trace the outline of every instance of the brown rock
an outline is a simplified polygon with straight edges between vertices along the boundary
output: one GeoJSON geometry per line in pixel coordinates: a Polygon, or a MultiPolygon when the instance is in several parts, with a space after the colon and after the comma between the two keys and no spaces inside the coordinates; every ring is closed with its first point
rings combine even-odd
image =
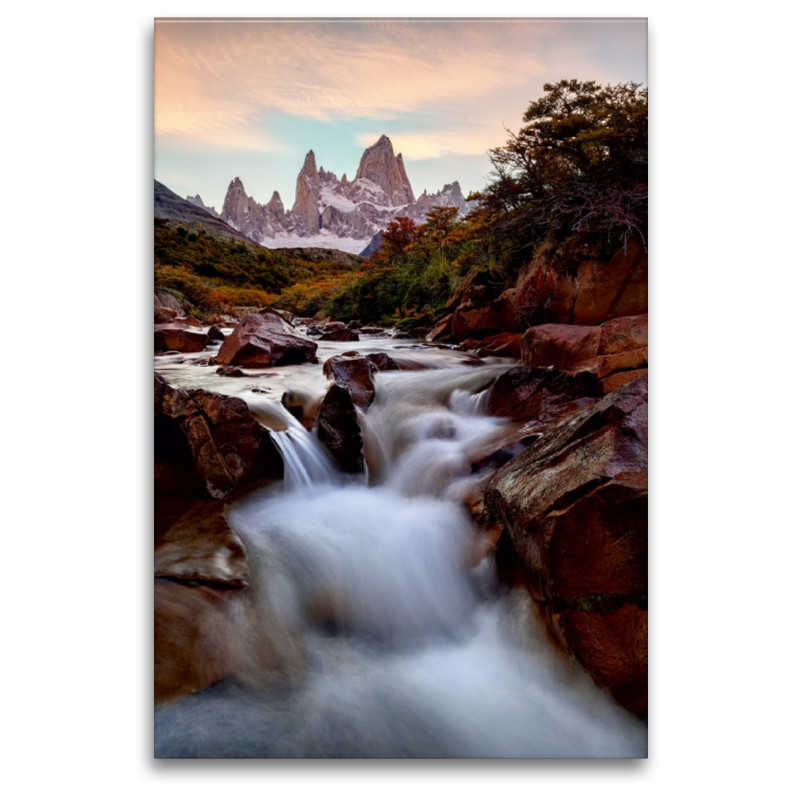
{"type": "Polygon", "coordinates": [[[154,351],[199,352],[203,350],[208,342],[207,334],[178,323],[154,325],[154,351]]]}
{"type": "Polygon", "coordinates": [[[363,441],[355,404],[347,388],[335,382],[327,392],[320,409],[318,423],[318,438],[326,446],[345,473],[357,474],[364,472],[364,460],[362,452],[363,441]]]}
{"type": "Polygon", "coordinates": [[[201,324],[199,320],[191,316],[176,316],[173,322],[195,328],[200,328],[201,324]]]}
{"type": "Polygon", "coordinates": [[[600,388],[594,374],[587,372],[569,373],[558,370],[521,366],[512,368],[496,378],[489,390],[487,402],[487,414],[518,419],[530,419],[538,416],[551,408],[582,397],[596,398],[600,396],[600,388]]]}
{"type": "Polygon", "coordinates": [[[155,485],[158,492],[206,494],[219,499],[233,488],[255,480],[282,477],[283,463],[266,429],[256,421],[243,400],[197,389],[188,391],[169,385],[155,373],[155,485]]]}
{"type": "Polygon", "coordinates": [[[529,328],[523,336],[521,348],[522,360],[525,365],[544,367],[552,366],[561,369],[576,369],[592,362],[598,355],[602,333],[601,327],[554,324],[546,324],[529,328]]]}
{"type": "Polygon", "coordinates": [[[648,314],[643,315],[622,317],[608,320],[601,325],[601,338],[599,350],[599,355],[610,355],[648,347],[648,314]]]}
{"type": "MultiPolygon", "coordinates": [[[[489,335],[500,332],[503,325],[502,317],[492,302],[478,305],[468,300],[457,308],[453,315],[451,326],[453,334],[457,340],[462,341],[468,338],[484,338],[489,335]]],[[[484,287],[473,287],[473,295],[476,288],[486,288],[484,287]]]]}
{"type": "Polygon", "coordinates": [[[362,410],[366,410],[374,398],[375,392],[372,376],[375,368],[369,360],[357,354],[335,356],[326,361],[323,367],[324,374],[348,390],[353,400],[354,404],[362,410]]]}
{"type": "Polygon", "coordinates": [[[278,314],[247,315],[224,341],[217,356],[217,364],[232,365],[251,367],[302,363],[306,361],[314,361],[317,347],[316,343],[297,334],[278,314]]]}
{"type": "Polygon", "coordinates": [[[238,367],[225,366],[221,366],[217,368],[216,373],[228,377],[247,377],[247,375],[242,369],[238,367]]]}
{"type": "Polygon", "coordinates": [[[224,341],[226,337],[222,331],[216,326],[212,325],[209,329],[207,333],[208,337],[210,341],[224,341]]]}
{"type": "Polygon", "coordinates": [[[155,308],[154,311],[154,324],[158,325],[171,324],[174,314],[170,315],[164,313],[161,309],[155,308]]]}
{"type": "Polygon", "coordinates": [[[496,356],[497,357],[521,358],[521,346],[522,334],[518,333],[501,333],[489,337],[477,343],[476,347],[477,353],[480,357],[496,356]]]}
{"type": "Polygon", "coordinates": [[[453,314],[449,314],[436,323],[430,333],[426,336],[426,340],[430,342],[447,341],[451,339],[452,335],[452,327],[453,314]]]}
{"type": "MultiPolygon", "coordinates": [[[[588,611],[608,615],[629,604],[641,608],[647,593],[647,382],[646,374],[583,409],[557,417],[547,427],[540,426],[537,441],[501,468],[490,480],[484,496],[487,525],[499,525],[503,530],[497,549],[515,555],[531,594],[557,626],[573,624],[562,612],[588,611]]],[[[630,663],[639,663],[640,655],[632,643],[606,620],[613,642],[601,638],[592,648],[605,651],[620,646],[630,663]]],[[[639,714],[646,705],[646,683],[635,692],[630,683],[616,684],[620,701],[639,714]]],[[[609,686],[607,672],[598,669],[587,655],[578,656],[599,685],[609,686]]],[[[578,633],[563,636],[569,646],[591,648],[578,633]]],[[[604,628],[599,623],[593,629],[602,637],[604,628]]],[[[524,425],[519,434],[529,432],[524,425]]]]}
{"type": "Polygon", "coordinates": [[[200,581],[237,588],[245,588],[249,583],[249,571],[243,543],[237,534],[230,529],[224,516],[222,502],[217,500],[201,500],[185,513],[160,537],[154,556],[155,575],[186,581],[200,581]]]}
{"type": "Polygon", "coordinates": [[[616,373],[602,380],[601,385],[602,393],[607,394],[638,379],[640,377],[648,373],[648,369],[640,369],[638,370],[625,371],[616,373]]]}
{"type": "Polygon", "coordinates": [[[553,615],[553,623],[567,647],[601,687],[608,687],[619,703],[640,718],[646,718],[648,705],[648,611],[629,603],[610,613],[604,613],[581,610],[569,610],[553,615]]]}
{"type": "Polygon", "coordinates": [[[341,329],[337,329],[324,332],[320,338],[321,341],[359,341],[360,338],[358,333],[354,330],[344,327],[341,329]]]}
{"type": "Polygon", "coordinates": [[[517,286],[519,290],[548,270],[553,273],[555,285],[547,304],[547,313],[552,321],[559,324],[596,325],[613,318],[647,313],[648,297],[648,255],[641,241],[628,241],[627,249],[621,248],[611,259],[585,259],[579,262],[569,274],[557,274],[549,267],[550,255],[541,256],[520,272],[517,286]]]}
{"type": "Polygon", "coordinates": [[[521,333],[518,317],[517,305],[516,301],[517,293],[517,288],[510,288],[501,294],[497,303],[499,313],[502,320],[502,330],[514,333],[521,333]]]}

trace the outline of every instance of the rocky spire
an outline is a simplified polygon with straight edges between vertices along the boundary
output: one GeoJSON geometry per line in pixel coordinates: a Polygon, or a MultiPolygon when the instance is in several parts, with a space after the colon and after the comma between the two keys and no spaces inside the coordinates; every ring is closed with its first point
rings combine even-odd
{"type": "Polygon", "coordinates": [[[301,223],[305,230],[311,233],[318,233],[320,225],[318,203],[320,188],[320,180],[313,150],[307,154],[302,168],[297,178],[295,203],[292,208],[292,213],[301,223]]]}
{"type": "Polygon", "coordinates": [[[382,135],[378,141],[364,151],[356,176],[356,180],[363,178],[371,181],[383,189],[392,205],[398,206],[413,202],[415,198],[405,170],[401,153],[395,157],[392,144],[387,136],[382,135]]]}

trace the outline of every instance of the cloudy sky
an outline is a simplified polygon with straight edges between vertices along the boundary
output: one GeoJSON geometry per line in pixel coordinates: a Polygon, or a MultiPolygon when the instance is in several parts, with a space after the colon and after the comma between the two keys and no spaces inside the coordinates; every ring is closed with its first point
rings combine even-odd
{"type": "Polygon", "coordinates": [[[353,179],[363,150],[385,133],[402,156],[416,196],[458,179],[464,192],[483,188],[490,171],[487,149],[505,143],[505,127],[518,131],[528,104],[542,94],[542,84],[566,78],[612,83],[632,81],[647,84],[647,26],[645,20],[455,19],[410,21],[378,19],[374,20],[157,20],[155,26],[155,177],[181,196],[198,194],[219,211],[230,180],[240,177],[248,194],[264,204],[277,189],[287,208],[294,202],[295,181],[306,153],[313,148],[318,166],[353,179]]]}

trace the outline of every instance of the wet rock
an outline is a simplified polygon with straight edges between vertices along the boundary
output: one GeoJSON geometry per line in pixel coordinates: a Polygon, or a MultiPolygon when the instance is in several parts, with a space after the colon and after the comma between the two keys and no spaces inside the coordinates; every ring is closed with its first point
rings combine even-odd
{"type": "Polygon", "coordinates": [[[592,676],[599,686],[608,688],[619,703],[640,718],[646,718],[648,707],[648,611],[629,602],[615,611],[607,613],[585,610],[568,610],[553,615],[554,625],[566,645],[592,676]]]}
{"type": "Polygon", "coordinates": [[[375,392],[372,376],[376,368],[368,359],[356,353],[352,355],[334,356],[324,363],[323,370],[325,375],[347,389],[351,396],[355,405],[362,410],[366,410],[374,398],[375,392]]]}
{"type": "Polygon", "coordinates": [[[163,309],[154,308],[154,325],[161,325],[170,324],[173,320],[174,316],[174,312],[171,314],[164,313],[163,309]]]}
{"type": "Polygon", "coordinates": [[[155,576],[185,581],[204,582],[235,588],[246,588],[249,583],[249,571],[243,543],[237,534],[230,529],[223,514],[223,503],[217,500],[204,500],[196,503],[174,523],[160,538],[154,553],[155,576]]]}
{"type": "Polygon", "coordinates": [[[437,322],[426,337],[427,341],[432,342],[449,341],[452,337],[452,326],[453,314],[449,314],[437,322]]]}
{"type": "Polygon", "coordinates": [[[254,419],[246,403],[240,399],[198,389],[189,391],[169,385],[156,372],[154,387],[155,469],[156,492],[203,494],[219,499],[233,489],[255,480],[282,477],[283,463],[265,428],[254,419]]]}
{"type": "Polygon", "coordinates": [[[320,408],[324,395],[318,395],[295,387],[284,392],[281,399],[282,405],[308,430],[312,430],[318,418],[320,408]]]}
{"type": "Polygon", "coordinates": [[[307,326],[307,332],[306,330],[308,336],[319,336],[323,333],[315,324],[311,324],[307,326]]]}
{"type": "Polygon", "coordinates": [[[329,330],[321,334],[321,341],[336,341],[340,342],[353,341],[359,341],[360,338],[358,333],[354,330],[344,327],[340,329],[329,330]]]}
{"type": "Polygon", "coordinates": [[[376,335],[381,334],[385,332],[382,328],[375,326],[363,326],[359,329],[362,334],[372,335],[376,335]]]}
{"type": "MultiPolygon", "coordinates": [[[[645,375],[588,406],[556,417],[547,427],[539,422],[536,442],[506,464],[490,480],[484,496],[487,525],[502,529],[497,551],[512,554],[534,599],[538,602],[566,647],[577,657],[599,685],[608,686],[623,705],[637,715],[647,714],[646,682],[642,685],[640,669],[633,678],[619,671],[614,678],[598,668],[598,659],[586,654],[621,648],[630,664],[641,664],[642,656],[630,636],[619,633],[616,619],[609,616],[630,605],[643,610],[647,601],[647,433],[648,383],[645,375]],[[574,616],[564,612],[586,611],[601,617],[579,624],[574,616]]],[[[531,433],[527,425],[519,433],[531,433]]]]}
{"type": "Polygon", "coordinates": [[[582,397],[597,398],[601,393],[601,388],[595,376],[589,372],[570,373],[559,370],[521,366],[512,368],[496,378],[489,390],[487,401],[487,414],[516,419],[531,419],[540,415],[551,408],[582,397]]]}
{"type": "Polygon", "coordinates": [[[360,321],[356,320],[352,320],[348,323],[347,327],[357,330],[361,328],[362,326],[360,321]]]}
{"type": "Polygon", "coordinates": [[[217,363],[224,365],[233,365],[249,367],[271,366],[302,363],[306,361],[316,361],[316,343],[296,333],[289,324],[276,314],[259,314],[246,316],[224,341],[217,356],[217,363]]]}
{"type": "Polygon", "coordinates": [[[239,321],[238,318],[228,315],[215,314],[206,317],[203,321],[203,324],[209,326],[215,326],[229,328],[234,328],[239,321]]]}
{"type": "Polygon", "coordinates": [[[228,366],[221,366],[217,368],[216,373],[228,377],[248,377],[241,368],[228,366]]]}
{"type": "Polygon", "coordinates": [[[194,317],[190,316],[176,316],[173,322],[195,328],[200,328],[202,323],[194,317]]]}
{"type": "Polygon", "coordinates": [[[207,333],[209,341],[219,341],[221,342],[225,340],[225,334],[216,326],[212,325],[209,329],[207,333]]]}
{"type": "Polygon", "coordinates": [[[328,449],[344,472],[357,475],[364,472],[363,440],[356,410],[356,405],[347,388],[335,382],[327,392],[320,408],[318,423],[318,438],[328,449]]]}
{"type": "Polygon", "coordinates": [[[201,331],[186,326],[180,323],[173,322],[168,324],[158,324],[154,326],[154,351],[199,352],[204,349],[208,341],[207,335],[201,331]]]}

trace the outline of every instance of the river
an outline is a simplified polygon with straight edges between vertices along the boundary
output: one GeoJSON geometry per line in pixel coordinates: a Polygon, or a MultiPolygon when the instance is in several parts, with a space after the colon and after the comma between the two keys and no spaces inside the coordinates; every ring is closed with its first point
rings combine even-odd
{"type": "Polygon", "coordinates": [[[483,414],[483,389],[513,361],[478,362],[462,353],[402,340],[364,336],[358,343],[319,343],[319,364],[265,369],[262,377],[227,378],[185,356],[156,356],[156,370],[170,383],[242,396],[271,432],[285,463],[285,480],[235,501],[227,510],[228,522],[245,544],[252,578],[235,632],[240,648],[258,664],[257,650],[266,646],[281,668],[223,681],[195,694],[160,706],[155,710],[155,755],[164,758],[639,758],[647,755],[647,728],[597,688],[588,676],[551,644],[525,590],[501,586],[463,502],[466,492],[486,475],[473,466],[508,439],[508,422],[483,414]],[[331,355],[352,350],[389,353],[403,368],[376,374],[376,399],[361,418],[368,475],[355,478],[339,472],[320,442],[279,405],[285,390],[320,398],[329,384],[320,365],[331,355]]]}

